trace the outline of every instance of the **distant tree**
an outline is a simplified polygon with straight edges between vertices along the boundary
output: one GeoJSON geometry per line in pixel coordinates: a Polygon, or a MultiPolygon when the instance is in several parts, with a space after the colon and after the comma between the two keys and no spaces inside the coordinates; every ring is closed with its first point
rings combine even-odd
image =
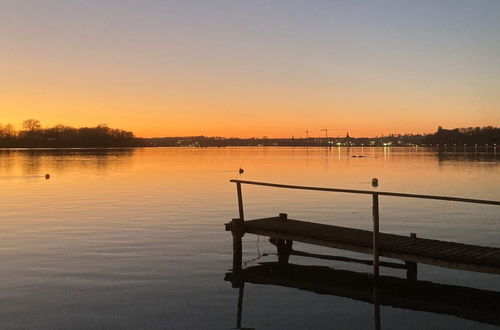
{"type": "Polygon", "coordinates": [[[4,126],[3,126],[1,135],[7,137],[12,137],[16,135],[16,132],[14,126],[11,124],[9,123],[4,126]]]}
{"type": "Polygon", "coordinates": [[[37,130],[41,128],[41,124],[39,120],[33,119],[26,119],[28,120],[24,120],[22,124],[23,129],[29,131],[33,131],[37,130]]]}

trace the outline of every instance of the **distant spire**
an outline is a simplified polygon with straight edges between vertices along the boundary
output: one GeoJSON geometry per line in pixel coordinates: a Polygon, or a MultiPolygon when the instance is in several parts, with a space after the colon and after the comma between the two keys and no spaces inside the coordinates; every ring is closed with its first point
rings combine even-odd
{"type": "Polygon", "coordinates": [[[347,131],[346,138],[349,139],[350,138],[349,133],[347,131]]]}

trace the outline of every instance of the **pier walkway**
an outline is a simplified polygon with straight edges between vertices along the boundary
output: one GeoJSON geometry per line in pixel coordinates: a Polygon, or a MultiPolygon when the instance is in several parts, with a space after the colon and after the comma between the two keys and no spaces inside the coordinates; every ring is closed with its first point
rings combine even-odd
{"type": "MultiPolygon", "coordinates": [[[[500,248],[496,248],[405,236],[383,233],[379,233],[379,256],[451,268],[489,273],[500,274],[500,248]]],[[[315,223],[289,219],[282,213],[281,217],[275,217],[245,221],[244,226],[245,232],[284,240],[300,242],[369,254],[373,254],[373,232],[371,231],[315,223]]]]}
{"type": "Polygon", "coordinates": [[[287,264],[290,254],[299,254],[291,248],[294,241],[373,255],[373,278],[379,278],[379,266],[396,264],[378,261],[380,256],[397,259],[405,261],[404,265],[394,268],[406,268],[408,279],[416,279],[417,264],[420,263],[463,270],[496,274],[500,274],[500,248],[474,245],[421,238],[417,238],[415,234],[405,236],[379,232],[379,196],[388,196],[440,200],[458,202],[496,205],[500,205],[500,201],[493,201],[443,196],[422,195],[388,192],[298,186],[239,180],[230,180],[237,185],[238,204],[240,217],[226,224],[226,230],[233,233],[233,271],[241,271],[242,257],[242,248],[241,239],[245,233],[267,236],[276,244],[280,263],[287,264]],[[290,219],[283,212],[277,217],[265,218],[245,221],[244,216],[241,184],[246,184],[279,188],[323,191],[372,195],[373,225],[373,231],[322,224],[290,219]]]}

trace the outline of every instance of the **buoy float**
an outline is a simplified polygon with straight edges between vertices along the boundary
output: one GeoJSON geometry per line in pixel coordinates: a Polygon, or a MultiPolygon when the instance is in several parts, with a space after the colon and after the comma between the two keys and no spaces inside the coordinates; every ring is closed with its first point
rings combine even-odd
{"type": "Polygon", "coordinates": [[[373,187],[377,187],[378,185],[378,179],[376,178],[372,178],[372,185],[373,187]]]}
{"type": "Polygon", "coordinates": [[[45,174],[45,179],[50,179],[50,174],[46,173],[48,174],[45,174]]]}
{"type": "Polygon", "coordinates": [[[243,174],[244,173],[244,169],[240,168],[239,169],[239,174],[243,174]]]}

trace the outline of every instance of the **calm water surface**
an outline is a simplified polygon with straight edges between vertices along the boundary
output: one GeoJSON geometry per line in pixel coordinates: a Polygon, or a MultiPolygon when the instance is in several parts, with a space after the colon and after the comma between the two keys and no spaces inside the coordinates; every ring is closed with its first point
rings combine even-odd
{"type": "MultiPolygon", "coordinates": [[[[210,149],[157,148],[153,149],[57,150],[0,150],[0,319],[2,328],[102,328],[227,329],[235,327],[238,293],[223,277],[231,266],[232,250],[231,236],[224,229],[224,223],[237,216],[235,187],[228,180],[236,178],[284,183],[371,190],[370,179],[376,176],[380,181],[379,190],[448,195],[500,200],[500,174],[499,157],[494,154],[440,154],[422,149],[368,148],[335,149],[303,148],[228,148],[210,149]],[[245,169],[243,176],[236,173],[240,167],[245,169]],[[52,178],[45,180],[44,174],[49,172],[52,178]]],[[[374,323],[372,305],[351,299],[268,285],[246,285],[243,303],[243,327],[260,329],[371,329],[374,323]]],[[[500,247],[500,208],[493,206],[381,197],[381,231],[407,235],[413,231],[424,237],[500,247]]],[[[371,196],[365,196],[285,190],[245,186],[244,193],[246,218],[274,216],[284,211],[294,218],[366,229],[371,229],[371,196]]],[[[452,316],[381,306],[382,329],[487,329],[493,326],[452,316]]],[[[500,291],[500,277],[419,265],[419,279],[496,291],[500,291]]],[[[263,253],[276,251],[265,239],[249,234],[244,239],[244,259],[248,261],[263,253]]],[[[317,264],[361,272],[371,272],[369,266],[292,257],[291,262],[299,264],[317,264]]],[[[350,253],[297,244],[296,249],[356,257],[350,253]]],[[[404,277],[403,271],[382,269],[383,274],[404,277]]],[[[248,264],[275,260],[275,256],[266,256],[248,264]]]]}

